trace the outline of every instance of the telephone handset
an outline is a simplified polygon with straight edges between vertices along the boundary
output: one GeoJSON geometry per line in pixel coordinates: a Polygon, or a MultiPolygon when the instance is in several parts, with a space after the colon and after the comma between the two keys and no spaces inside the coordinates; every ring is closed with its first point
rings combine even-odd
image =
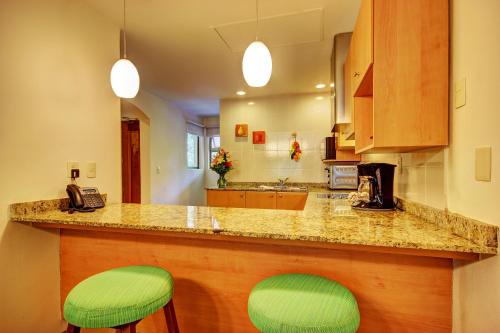
{"type": "Polygon", "coordinates": [[[69,184],[66,189],[70,202],[68,210],[71,212],[74,210],[81,212],[93,212],[97,208],[101,208],[105,205],[103,200],[96,187],[87,187],[81,188],[74,184],[69,184]]]}

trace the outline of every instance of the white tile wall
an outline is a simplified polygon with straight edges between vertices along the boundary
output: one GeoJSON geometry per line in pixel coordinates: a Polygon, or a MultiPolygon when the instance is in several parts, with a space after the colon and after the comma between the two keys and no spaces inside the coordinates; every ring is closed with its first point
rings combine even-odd
{"type": "Polygon", "coordinates": [[[395,177],[395,193],[402,197],[438,208],[446,208],[445,176],[444,149],[433,149],[419,152],[399,154],[368,154],[363,156],[363,162],[382,162],[391,163],[397,165],[401,156],[402,161],[402,165],[396,168],[395,177]]]}
{"type": "Polygon", "coordinates": [[[317,94],[306,94],[302,95],[280,96],[254,99],[255,105],[248,107],[248,99],[222,100],[221,105],[220,119],[221,125],[221,141],[222,147],[231,153],[235,161],[235,169],[228,174],[227,178],[232,181],[259,181],[266,182],[275,181],[279,178],[289,177],[291,182],[327,182],[326,175],[321,158],[321,147],[323,138],[330,135],[330,102],[326,94],[324,100],[316,100],[317,94]],[[297,140],[300,144],[303,153],[301,159],[297,162],[290,159],[289,151],[293,140],[291,135],[293,131],[298,133],[297,140]],[[249,126],[249,138],[234,138],[234,126],[241,123],[249,126]],[[252,131],[266,130],[266,145],[253,145],[252,140],[252,131]]]}

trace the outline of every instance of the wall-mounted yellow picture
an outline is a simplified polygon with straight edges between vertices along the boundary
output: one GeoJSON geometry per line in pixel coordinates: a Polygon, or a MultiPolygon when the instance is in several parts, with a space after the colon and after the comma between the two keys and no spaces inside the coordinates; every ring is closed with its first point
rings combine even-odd
{"type": "Polygon", "coordinates": [[[235,137],[248,137],[248,125],[246,124],[236,124],[235,127],[235,137]]]}

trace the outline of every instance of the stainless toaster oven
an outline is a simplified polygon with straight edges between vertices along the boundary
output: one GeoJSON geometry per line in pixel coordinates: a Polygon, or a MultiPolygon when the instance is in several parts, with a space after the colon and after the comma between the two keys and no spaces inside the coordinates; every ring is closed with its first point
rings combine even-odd
{"type": "Polygon", "coordinates": [[[353,164],[345,163],[338,164],[329,165],[329,189],[350,189],[355,190],[358,186],[358,174],[357,163],[351,163],[353,164]]]}

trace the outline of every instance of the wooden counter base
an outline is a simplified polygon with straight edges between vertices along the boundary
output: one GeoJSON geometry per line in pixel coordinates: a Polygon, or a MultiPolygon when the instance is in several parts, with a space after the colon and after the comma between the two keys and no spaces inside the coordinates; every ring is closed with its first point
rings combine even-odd
{"type": "MultiPolygon", "coordinates": [[[[353,251],[268,244],[239,243],[222,240],[197,239],[138,234],[127,234],[93,231],[61,230],[61,304],[72,287],[86,277],[114,267],[145,264],[160,266],[171,272],[175,280],[175,292],[174,301],[181,333],[238,333],[257,332],[247,316],[247,301],[250,290],[259,281],[272,275],[292,272],[324,275],[341,283],[351,290],[357,299],[361,314],[361,326],[358,332],[451,332],[452,286],[452,259],[353,251]]],[[[166,332],[163,315],[157,313],[139,324],[138,329],[141,333],[166,332]]]]}

